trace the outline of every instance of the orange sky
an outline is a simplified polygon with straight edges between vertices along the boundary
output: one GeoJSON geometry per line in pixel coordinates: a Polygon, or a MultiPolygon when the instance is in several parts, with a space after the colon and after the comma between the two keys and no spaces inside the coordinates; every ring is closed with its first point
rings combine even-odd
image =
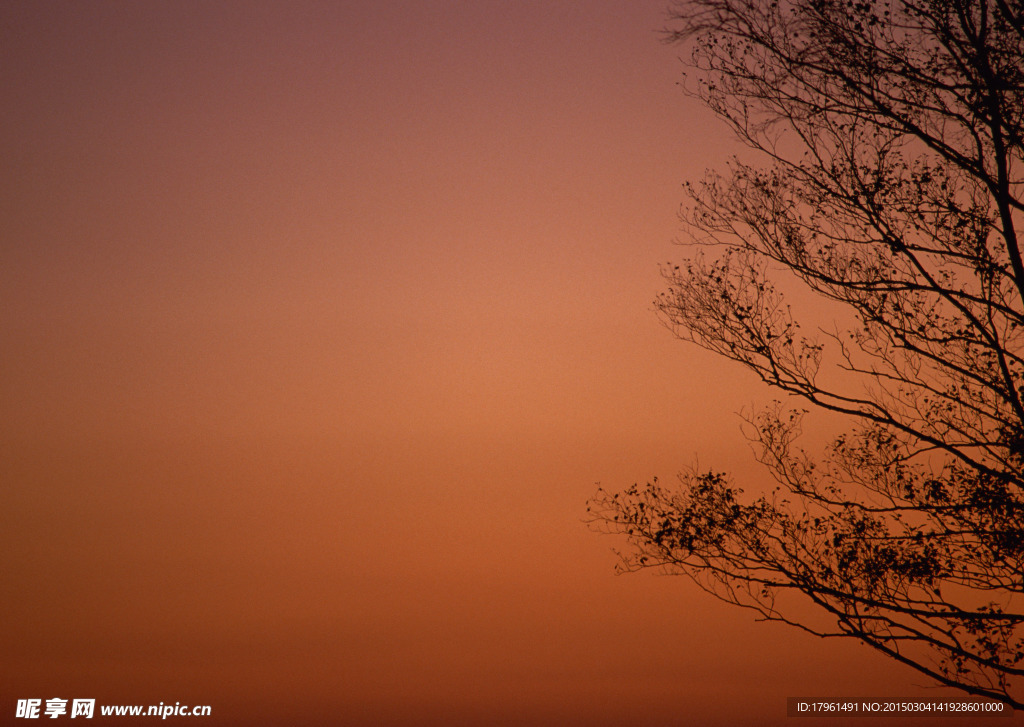
{"type": "Polygon", "coordinates": [[[922,680],[852,644],[825,643],[726,608],[681,578],[613,575],[615,541],[589,532],[581,521],[597,481],[613,489],[694,463],[756,474],[735,411],[770,398],[748,375],[672,338],[651,313],[660,262],[679,258],[677,212],[682,182],[723,161],[733,145],[725,131],[677,89],[679,50],[657,42],[666,0],[378,2],[176,2],[164,3],[7,2],[0,6],[0,220],[0,418],[1,714],[12,716],[17,698],[91,697],[102,703],[211,704],[210,725],[786,724],[786,696],[910,697],[922,680]]]}

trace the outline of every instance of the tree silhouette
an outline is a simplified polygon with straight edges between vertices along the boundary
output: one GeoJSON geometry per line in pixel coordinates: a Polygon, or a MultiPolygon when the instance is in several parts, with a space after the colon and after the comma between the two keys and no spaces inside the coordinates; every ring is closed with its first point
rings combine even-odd
{"type": "Polygon", "coordinates": [[[691,48],[687,90],[698,97],[754,151],[760,167],[734,158],[725,169],[689,186],[683,216],[691,233],[689,261],[663,270],[668,286],[655,306],[675,335],[746,366],[787,398],[747,418],[755,450],[777,485],[759,497],[745,497],[724,473],[691,471],[680,476],[681,486],[636,485],[621,493],[598,492],[587,508],[597,529],[627,535],[633,547],[622,559],[625,570],[654,567],[689,575],[704,589],[727,601],[820,635],[855,638],[945,684],[1024,709],[1024,320],[1024,271],[1019,234],[1024,216],[1024,4],[1017,0],[688,0],[674,7],[669,39],[691,48]],[[815,458],[796,445],[802,416],[814,408],[845,416],[850,426],[815,458]],[[781,289],[800,285],[846,312],[828,330],[802,328],[781,289]],[[809,613],[794,593],[818,607],[809,613]]]}

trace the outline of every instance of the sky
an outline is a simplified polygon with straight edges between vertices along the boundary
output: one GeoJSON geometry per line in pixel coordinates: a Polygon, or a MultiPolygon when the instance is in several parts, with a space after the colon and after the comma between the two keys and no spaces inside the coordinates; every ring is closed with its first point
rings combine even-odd
{"type": "Polygon", "coordinates": [[[915,674],[854,644],[822,641],[726,607],[682,577],[615,573],[617,541],[587,529],[585,503],[599,485],[613,490],[698,465],[730,470],[751,490],[764,486],[736,413],[772,398],[750,375],[672,337],[653,313],[661,263],[680,259],[682,185],[738,150],[727,130],[680,89],[680,49],[659,42],[667,0],[360,2],[181,2],[7,2],[0,5],[0,411],[0,715],[25,698],[95,698],[98,704],[210,704],[209,725],[561,725],[786,724],[786,697],[933,697],[915,674]]]}

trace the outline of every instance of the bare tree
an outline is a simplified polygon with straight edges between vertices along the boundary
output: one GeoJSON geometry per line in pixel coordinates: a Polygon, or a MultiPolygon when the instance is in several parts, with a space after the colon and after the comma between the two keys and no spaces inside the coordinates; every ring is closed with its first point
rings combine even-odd
{"type": "Polygon", "coordinates": [[[618,493],[599,491],[588,507],[597,528],[628,536],[633,547],[623,560],[624,569],[658,567],[687,575],[719,598],[823,636],[853,637],[953,688],[1024,708],[1024,273],[1019,231],[1024,220],[1024,5],[1016,0],[687,0],[673,8],[670,40],[690,47],[689,88],[760,156],[757,167],[740,160],[688,187],[689,260],[663,270],[668,286],[655,305],[674,334],[746,366],[786,398],[747,418],[756,452],[777,483],[758,497],[745,497],[722,472],[689,472],[672,488],[653,482],[618,493]],[[847,417],[849,427],[816,458],[797,446],[801,418],[815,408],[847,417]],[[782,290],[799,285],[843,309],[832,328],[803,329],[782,290]],[[823,619],[810,618],[790,594],[805,596],[823,619]]]}

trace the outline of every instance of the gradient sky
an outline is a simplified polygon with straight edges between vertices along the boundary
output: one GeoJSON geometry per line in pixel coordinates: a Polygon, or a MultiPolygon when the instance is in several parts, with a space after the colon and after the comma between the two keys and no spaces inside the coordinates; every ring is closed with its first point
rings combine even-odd
{"type": "Polygon", "coordinates": [[[680,183],[722,163],[735,145],[723,128],[678,89],[680,49],[658,43],[666,0],[378,2],[6,2],[0,5],[0,221],[0,569],[0,708],[7,721],[18,698],[93,697],[101,703],[209,703],[208,725],[786,724],[786,696],[919,697],[921,679],[851,643],[824,642],[725,607],[682,578],[613,574],[615,540],[590,533],[582,521],[596,482],[615,489],[694,464],[731,469],[761,485],[735,412],[771,398],[749,375],[671,337],[652,313],[659,263],[678,258],[680,183]]]}

